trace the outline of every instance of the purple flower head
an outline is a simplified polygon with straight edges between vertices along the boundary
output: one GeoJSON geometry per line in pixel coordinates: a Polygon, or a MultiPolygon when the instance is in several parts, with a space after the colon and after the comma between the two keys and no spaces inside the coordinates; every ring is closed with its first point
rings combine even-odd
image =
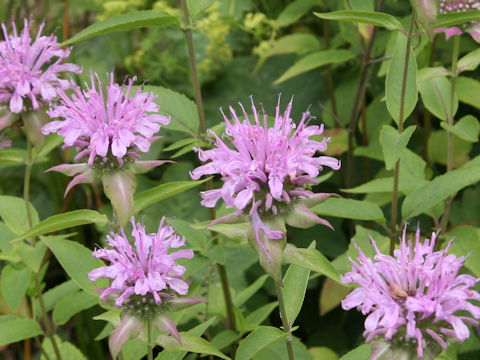
{"type": "Polygon", "coordinates": [[[152,93],[147,93],[138,88],[131,97],[132,87],[136,77],[129,79],[127,84],[119,85],[115,83],[113,74],[106,74],[109,80],[104,97],[102,84],[97,75],[91,73],[91,87],[84,90],[72,82],[72,86],[74,93],[71,98],[63,91],[59,91],[60,100],[59,104],[54,104],[47,114],[52,118],[64,118],[49,123],[42,128],[43,134],[57,133],[64,137],[64,148],[75,146],[79,148],[79,153],[75,156],[76,161],[85,160],[90,167],[109,168],[122,167],[126,161],[133,161],[140,157],[139,152],[148,152],[152,142],[159,138],[152,136],[160,130],[160,124],[167,125],[170,118],[155,113],[160,110],[154,101],[157,97],[152,93]]]}
{"type": "Polygon", "coordinates": [[[54,35],[47,36],[41,35],[45,23],[41,24],[36,37],[32,39],[30,32],[31,23],[25,18],[23,30],[18,34],[16,24],[12,22],[13,35],[8,34],[5,24],[1,24],[4,40],[0,42],[0,103],[9,102],[10,112],[19,113],[28,108],[36,110],[56,97],[58,89],[67,89],[70,85],[69,81],[59,78],[60,73],[69,71],[80,74],[81,68],[74,64],[63,62],[70,54],[70,48],[61,49],[54,35]],[[25,103],[26,99],[30,101],[25,103]]]}
{"type": "Polygon", "coordinates": [[[417,230],[415,244],[406,239],[406,228],[404,230],[399,249],[395,250],[393,256],[381,254],[373,238],[371,241],[376,253],[374,260],[367,258],[360,248],[356,247],[360,255],[356,261],[350,259],[353,270],[340,278],[345,283],[356,283],[361,286],[353,290],[342,302],[343,309],[348,310],[356,308],[366,316],[364,334],[367,343],[377,337],[382,336],[393,346],[412,346],[418,357],[423,357],[425,351],[433,346],[439,349],[447,349],[447,339],[452,338],[462,342],[469,337],[469,330],[465,322],[477,324],[477,321],[463,314],[458,314],[459,311],[469,312],[475,319],[480,319],[480,309],[467,300],[480,300],[480,294],[472,289],[479,279],[467,274],[457,274],[465,262],[465,258],[447,254],[451,241],[444,250],[434,251],[437,233],[433,233],[431,238],[421,242],[419,229],[417,230]]]}
{"type": "MultiPolygon", "coordinates": [[[[314,197],[318,195],[306,190],[305,186],[319,183],[315,180],[325,165],[338,171],[341,163],[335,158],[315,155],[326,150],[329,138],[324,138],[320,141],[311,137],[323,134],[323,126],[309,125],[308,122],[311,118],[309,111],[304,112],[298,127],[290,117],[293,97],[282,115],[280,111],[280,96],[272,128],[267,125],[267,113],[257,111],[252,99],[253,124],[242,104],[239,104],[243,114],[243,122],[237,115],[236,111],[230,106],[231,121],[222,111],[225,122],[225,138],[221,138],[213,132],[209,133],[215,137],[214,148],[207,150],[197,149],[201,161],[210,161],[192,171],[191,178],[198,179],[204,175],[220,174],[224,183],[221,188],[200,193],[203,199],[202,205],[213,208],[221,197],[229,208],[235,207],[237,215],[246,214],[250,216],[257,240],[259,229],[270,238],[280,239],[284,236],[282,231],[268,229],[263,220],[280,215],[287,215],[301,199],[314,197]]],[[[300,211],[313,218],[318,222],[329,223],[309,211],[304,205],[300,211]]]]}
{"type": "Polygon", "coordinates": [[[171,225],[165,223],[165,217],[161,221],[157,233],[147,234],[143,225],[136,222],[132,216],[131,223],[133,228],[132,233],[134,240],[133,247],[123,229],[120,230],[120,234],[112,233],[107,236],[107,242],[112,248],[102,248],[94,251],[92,256],[106,260],[111,264],[91,271],[88,275],[90,280],[94,281],[100,278],[109,278],[113,280],[109,288],[103,289],[100,298],[105,301],[110,295],[115,297],[115,306],[120,307],[126,303],[130,303],[131,298],[145,298],[142,303],[150,301],[156,305],[160,305],[175,297],[175,293],[185,295],[188,291],[188,284],[181,279],[186,270],[184,266],[179,265],[174,262],[180,258],[193,258],[193,251],[189,249],[184,249],[173,252],[170,250],[185,246],[185,238],[176,234],[171,225]]]}
{"type": "MultiPolygon", "coordinates": [[[[462,12],[470,10],[480,10],[480,0],[440,0],[439,14],[455,12],[462,12]]],[[[449,27],[439,28],[434,31],[437,33],[444,32],[448,41],[451,37],[455,35],[460,35],[464,32],[468,32],[476,42],[480,42],[480,21],[474,21],[472,22],[466,23],[459,26],[455,26],[449,27]]]]}

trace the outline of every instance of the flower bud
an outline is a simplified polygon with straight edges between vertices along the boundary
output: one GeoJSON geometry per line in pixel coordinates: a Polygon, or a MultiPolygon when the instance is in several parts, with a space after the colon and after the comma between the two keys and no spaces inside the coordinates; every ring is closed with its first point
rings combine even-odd
{"type": "Polygon", "coordinates": [[[120,226],[125,226],[128,221],[132,216],[134,208],[133,195],[135,191],[137,184],[135,176],[132,172],[125,170],[119,170],[110,173],[106,172],[102,175],[102,181],[105,194],[110,200],[117,216],[120,226]]]}
{"type": "Polygon", "coordinates": [[[253,222],[248,235],[248,240],[251,246],[257,251],[260,260],[260,264],[269,275],[276,281],[282,281],[282,255],[286,245],[286,230],[283,218],[279,217],[275,217],[263,222],[266,227],[257,228],[253,222]]]}
{"type": "Polygon", "coordinates": [[[50,120],[46,114],[43,110],[25,112],[22,116],[24,127],[25,132],[28,138],[33,144],[37,150],[41,149],[45,141],[45,137],[42,133],[41,128],[50,120]]]}
{"type": "Polygon", "coordinates": [[[433,41],[434,35],[435,26],[437,17],[438,9],[438,5],[437,0],[411,0],[411,3],[417,14],[418,20],[425,30],[425,31],[431,42],[433,41]]]}

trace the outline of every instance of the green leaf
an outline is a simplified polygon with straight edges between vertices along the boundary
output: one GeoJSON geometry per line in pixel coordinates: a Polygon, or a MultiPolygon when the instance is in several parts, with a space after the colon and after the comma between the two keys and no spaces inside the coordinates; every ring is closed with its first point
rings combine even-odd
{"type": "Polygon", "coordinates": [[[280,330],[276,328],[272,327],[262,326],[248,335],[246,338],[241,341],[237,350],[235,360],[250,360],[257,354],[264,349],[278,340],[283,338],[287,335],[280,330]]]}
{"type": "Polygon", "coordinates": [[[211,344],[207,341],[199,336],[186,332],[180,332],[179,334],[181,338],[181,343],[177,342],[177,340],[171,336],[161,335],[156,339],[156,343],[161,346],[166,350],[171,352],[186,351],[196,353],[212,355],[216,356],[223,359],[229,360],[230,358],[222,353],[218,350],[211,344]]]}
{"type": "MultiPolygon", "coordinates": [[[[24,263],[34,272],[39,272],[46,250],[45,244],[41,242],[37,242],[34,246],[24,243],[16,245],[16,251],[24,263]]],[[[62,238],[64,237],[60,236],[62,238]]]]}
{"type": "Polygon", "coordinates": [[[319,0],[295,0],[297,1],[290,2],[282,11],[279,15],[276,21],[276,25],[279,27],[283,27],[291,24],[298,20],[301,17],[307,13],[310,9],[316,5],[321,5],[323,1],[319,0]]]}
{"type": "Polygon", "coordinates": [[[184,181],[172,182],[160,185],[142,192],[134,196],[134,200],[135,208],[134,213],[137,213],[148,207],[177,194],[183,192],[187,190],[195,187],[203,183],[209,179],[203,179],[205,180],[193,181],[184,181]]]}
{"type": "Polygon", "coordinates": [[[57,325],[64,325],[70,318],[76,314],[81,311],[89,308],[97,304],[99,300],[98,295],[94,296],[90,293],[82,291],[78,291],[63,298],[55,304],[52,315],[53,322],[57,325]]]}
{"type": "Polygon", "coordinates": [[[325,65],[345,62],[355,57],[355,54],[348,50],[329,49],[315,52],[306,56],[302,58],[298,61],[292,66],[283,73],[279,78],[274,81],[274,84],[278,84],[283,82],[298,75],[311,70],[325,65]]]}
{"type": "Polygon", "coordinates": [[[341,357],[340,360],[354,360],[367,359],[370,357],[372,345],[370,344],[363,344],[352,350],[346,354],[341,357]]]}
{"type": "MultiPolygon", "coordinates": [[[[334,351],[327,347],[323,346],[319,347],[313,347],[308,349],[308,351],[312,354],[313,358],[312,360],[338,360],[339,358],[337,354],[334,351]]],[[[357,360],[361,360],[363,359],[359,359],[357,360]]]]}
{"type": "MultiPolygon", "coordinates": [[[[155,360],[182,360],[185,356],[187,353],[187,351],[181,351],[173,353],[171,352],[166,351],[162,351],[156,358],[155,360]]],[[[217,317],[213,316],[215,317],[212,317],[208,320],[201,323],[188,332],[196,336],[201,336],[217,319],[217,317]]]]}
{"type": "Polygon", "coordinates": [[[480,110],[480,81],[471,78],[463,77],[458,77],[456,83],[456,93],[460,101],[467,104],[472,106],[480,110]]]}
{"type": "Polygon", "coordinates": [[[447,240],[454,239],[448,253],[456,254],[458,257],[467,255],[465,263],[465,267],[471,271],[476,277],[480,277],[480,229],[472,226],[459,226],[446,233],[447,240]]]}
{"type": "Polygon", "coordinates": [[[480,10],[470,10],[472,11],[458,12],[454,12],[442,14],[439,14],[437,18],[436,28],[449,27],[462,24],[468,23],[474,21],[480,21],[480,10]]]}
{"type": "Polygon", "coordinates": [[[173,26],[178,27],[180,23],[178,16],[173,16],[161,11],[153,10],[143,11],[133,12],[111,17],[105,20],[92,24],[61,44],[61,46],[65,46],[97,36],[114,32],[143,27],[173,26]]]}
{"type": "Polygon", "coordinates": [[[314,245],[311,245],[308,249],[302,248],[298,248],[291,244],[287,244],[282,257],[283,262],[296,265],[312,271],[317,272],[340,283],[341,283],[339,275],[332,265],[328,260],[320,251],[316,250],[314,245]]]}
{"type": "Polygon", "coordinates": [[[217,232],[223,235],[232,240],[240,242],[247,242],[248,237],[247,235],[251,225],[246,222],[227,224],[218,224],[206,227],[212,221],[208,221],[191,225],[192,228],[205,231],[210,231],[217,232]]]}
{"type": "Polygon", "coordinates": [[[332,197],[319,204],[310,209],[317,214],[350,219],[365,220],[374,220],[380,222],[384,222],[385,220],[383,213],[379,206],[370,202],[351,199],[339,198],[334,198],[332,197]]]}
{"type": "MultiPolygon", "coordinates": [[[[407,48],[407,38],[403,33],[399,33],[396,40],[395,51],[391,60],[388,72],[386,77],[385,88],[387,108],[390,114],[398,125],[400,119],[401,97],[406,54],[407,48]]],[[[415,107],[418,97],[416,78],[417,66],[414,52],[410,51],[408,63],[408,70],[406,79],[405,90],[404,104],[402,121],[406,119],[411,113],[415,107]]]]}
{"type": "Polygon", "coordinates": [[[326,13],[318,13],[314,12],[314,15],[320,18],[329,20],[344,21],[372,24],[373,25],[383,27],[390,31],[397,30],[403,30],[401,23],[393,16],[385,13],[377,12],[354,10],[343,10],[339,11],[335,11],[326,13]]]}
{"type": "Polygon", "coordinates": [[[471,185],[480,181],[480,166],[469,166],[456,169],[435,178],[424,186],[406,196],[402,206],[402,216],[404,220],[414,217],[428,210],[438,203],[444,200],[448,197],[454,194],[465,187],[471,185]]]}
{"type": "Polygon", "coordinates": [[[86,224],[94,223],[100,226],[103,226],[107,224],[108,220],[106,216],[93,210],[81,209],[83,210],[76,210],[69,212],[52,216],[42,221],[35,225],[29,230],[12,240],[11,242],[17,242],[29,238],[73,227],[86,224]]]}
{"type": "Polygon", "coordinates": [[[1,288],[3,297],[6,301],[11,310],[16,314],[21,301],[24,296],[27,289],[29,285],[32,273],[30,269],[24,266],[20,267],[13,264],[9,264],[4,266],[1,273],[1,288]]]}
{"type": "Polygon", "coordinates": [[[287,54],[293,53],[299,55],[304,55],[316,51],[320,50],[320,44],[318,38],[311,34],[303,33],[299,33],[290,34],[279,38],[269,43],[269,47],[266,53],[261,55],[262,56],[259,60],[259,64],[257,64],[256,69],[260,68],[267,58],[278,55],[287,54]]]}
{"type": "MultiPolygon", "coordinates": [[[[68,280],[63,283],[43,293],[43,299],[46,310],[48,311],[52,310],[57,302],[78,290],[79,288],[77,284],[72,280],[68,280]]],[[[35,313],[40,313],[41,309],[39,304],[38,299],[35,299],[34,304],[35,313]]]]}
{"type": "Polygon", "coordinates": [[[241,336],[241,335],[234,331],[230,330],[226,330],[219,333],[211,340],[211,344],[217,348],[217,349],[221,349],[225,348],[230,345],[241,336]]]}
{"type": "Polygon", "coordinates": [[[210,259],[214,262],[218,264],[225,265],[226,261],[225,252],[224,247],[220,245],[213,245],[207,250],[202,252],[202,256],[203,255],[210,259]]]}
{"type": "Polygon", "coordinates": [[[442,66],[437,66],[439,67],[428,67],[420,69],[417,72],[417,84],[419,83],[439,77],[443,77],[448,76],[450,74],[448,70],[442,66]]]}
{"type": "Polygon", "coordinates": [[[183,94],[174,91],[160,86],[153,86],[149,85],[147,86],[141,86],[145,91],[152,92],[158,96],[154,103],[159,105],[161,113],[171,116],[170,124],[165,127],[170,130],[185,132],[195,137],[199,128],[199,121],[197,109],[195,103],[183,94]]]}
{"type": "Polygon", "coordinates": [[[326,279],[323,284],[322,287],[319,300],[320,316],[324,315],[338,306],[351,290],[351,288],[346,285],[342,285],[330,279],[326,279]]]}
{"type": "Polygon", "coordinates": [[[283,280],[284,285],[283,289],[283,293],[288,324],[292,327],[302,307],[309,278],[310,270],[292,264],[288,269],[283,280]]]}
{"type": "MultiPolygon", "coordinates": [[[[434,163],[434,162],[446,165],[448,160],[448,149],[446,145],[447,143],[448,133],[444,130],[435,130],[430,133],[428,140],[428,158],[430,163],[434,163]]],[[[456,135],[453,139],[453,168],[460,168],[468,159],[468,155],[472,148],[472,143],[464,140],[456,135]]]]}
{"type": "Polygon", "coordinates": [[[259,278],[252,284],[246,288],[242,290],[239,294],[235,296],[234,301],[233,301],[235,306],[239,307],[242,305],[261,288],[269,276],[265,274],[266,275],[263,275],[259,278]]]}
{"type": "Polygon", "coordinates": [[[475,143],[479,140],[478,136],[480,128],[480,125],[478,121],[474,116],[470,115],[466,115],[459,120],[454,126],[450,125],[443,121],[440,125],[446,130],[453,133],[460,138],[467,141],[475,143]]]}
{"type": "Polygon", "coordinates": [[[459,73],[463,71],[471,71],[476,69],[480,63],[480,49],[477,49],[467,54],[460,59],[457,64],[458,72],[459,73]]]}
{"type": "MultiPolygon", "coordinates": [[[[17,235],[21,234],[30,229],[28,221],[27,216],[25,201],[21,198],[11,196],[1,195],[0,198],[0,216],[11,231],[17,235]]],[[[34,207],[30,203],[30,212],[32,217],[32,221],[33,225],[37,224],[39,220],[38,214],[34,207]]]]}
{"type": "Polygon", "coordinates": [[[170,151],[178,149],[183,147],[187,145],[197,146],[196,144],[202,143],[203,144],[208,144],[204,141],[196,138],[184,138],[173,143],[167,147],[162,150],[165,151],[170,151]]]}
{"type": "MultiPolygon", "coordinates": [[[[86,358],[79,349],[75,347],[72,343],[68,342],[63,342],[60,337],[55,335],[56,344],[58,345],[60,354],[62,359],[75,360],[87,360],[86,358]]],[[[42,346],[46,353],[47,353],[50,360],[56,360],[57,358],[53,347],[51,341],[48,337],[45,337],[42,346]]],[[[43,353],[42,354],[40,360],[47,360],[43,353]]]]}
{"type": "MultiPolygon", "coordinates": [[[[347,189],[340,189],[344,192],[349,193],[388,193],[393,191],[394,177],[385,177],[381,178],[375,179],[366,183],[353,188],[347,189]]],[[[411,176],[403,176],[400,170],[400,177],[398,189],[401,192],[405,194],[415,190],[427,183],[427,181],[422,179],[414,178],[409,177],[411,176]]]]}
{"type": "MultiPolygon", "coordinates": [[[[438,76],[424,81],[418,81],[418,88],[425,106],[430,112],[438,118],[445,121],[448,118],[451,111],[451,83],[445,76],[438,76]]],[[[458,98],[455,94],[453,105],[453,114],[454,116],[458,108],[458,98]]]]}
{"type": "Polygon", "coordinates": [[[43,334],[42,330],[40,326],[36,321],[29,319],[4,315],[0,315],[0,346],[20,341],[25,339],[34,337],[43,334]]]}
{"type": "MultiPolygon", "coordinates": [[[[278,301],[276,301],[262,306],[253,311],[249,314],[246,316],[245,321],[247,323],[247,327],[251,327],[252,325],[256,326],[261,324],[270,314],[278,305],[278,301]]],[[[251,330],[255,330],[255,327],[254,329],[251,330]]]]}
{"type": "Polygon", "coordinates": [[[416,128],[414,125],[410,126],[404,130],[400,135],[397,130],[391,126],[385,124],[382,128],[380,135],[380,140],[387,170],[392,170],[395,164],[401,156],[416,128]]]}
{"type": "Polygon", "coordinates": [[[104,263],[99,259],[92,258],[92,251],[80,244],[76,242],[68,240],[58,240],[47,238],[43,238],[42,240],[49,248],[53,253],[65,271],[79,287],[93,295],[98,296],[98,293],[93,289],[107,287],[109,282],[107,279],[98,279],[97,281],[93,282],[89,280],[87,274],[92,270],[104,266],[104,263]]]}
{"type": "Polygon", "coordinates": [[[23,165],[25,164],[25,160],[23,154],[23,149],[5,148],[7,149],[2,149],[0,152],[0,167],[14,166],[19,165],[23,165]]]}
{"type": "Polygon", "coordinates": [[[50,152],[64,143],[64,137],[56,134],[51,134],[47,136],[46,135],[44,144],[38,153],[38,154],[34,155],[34,158],[40,158],[48,155],[50,152]]]}

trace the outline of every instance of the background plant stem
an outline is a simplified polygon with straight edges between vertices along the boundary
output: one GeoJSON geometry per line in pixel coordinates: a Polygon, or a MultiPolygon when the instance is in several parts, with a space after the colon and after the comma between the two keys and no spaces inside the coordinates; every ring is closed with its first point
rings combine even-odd
{"type": "Polygon", "coordinates": [[[152,336],[152,326],[151,321],[149,318],[147,321],[147,356],[148,360],[153,360],[153,355],[152,336]]]}
{"type": "MultiPolygon", "coordinates": [[[[57,360],[62,360],[60,352],[54,336],[54,332],[44,302],[42,294],[41,284],[41,280],[38,272],[34,272],[33,274],[39,302],[41,308],[44,321],[46,329],[46,335],[50,340],[54,349],[57,360]]],[[[34,161],[32,159],[32,145],[31,141],[27,138],[27,160],[25,173],[24,180],[24,188],[23,195],[25,203],[26,209],[27,219],[29,228],[33,228],[33,223],[31,211],[30,206],[29,196],[30,188],[31,172],[34,161]]],[[[35,243],[34,239],[29,239],[30,245],[35,247],[35,243]]]]}
{"type": "MultiPolygon", "coordinates": [[[[355,92],[351,115],[348,130],[348,143],[347,158],[346,181],[346,187],[350,189],[353,185],[353,165],[354,161],[353,157],[355,133],[360,112],[361,106],[364,100],[366,89],[366,85],[370,77],[369,64],[371,54],[375,40],[377,31],[377,27],[374,27],[372,34],[370,38],[366,49],[363,54],[362,58],[360,71],[358,79],[358,84],[355,92]]],[[[379,0],[377,8],[377,12],[382,12],[386,0],[379,0]]]]}
{"type": "MultiPolygon", "coordinates": [[[[400,135],[403,131],[403,123],[405,99],[407,78],[411,48],[411,41],[416,19],[416,14],[413,9],[408,34],[403,72],[401,93],[399,115],[398,132],[400,135]]],[[[391,217],[390,255],[393,255],[393,253],[397,236],[397,223],[398,201],[398,192],[400,168],[400,159],[398,159],[395,164],[394,171],[394,178],[392,198],[391,217]]]]}
{"type": "MultiPolygon", "coordinates": [[[[189,57],[189,61],[193,87],[194,87],[195,100],[198,112],[200,133],[206,133],[206,124],[201,90],[196,67],[195,55],[192,36],[192,31],[190,28],[190,16],[186,0],[182,0],[181,2],[186,28],[184,31],[186,35],[189,57]]],[[[226,307],[227,317],[227,329],[235,331],[236,329],[236,325],[233,301],[231,294],[226,270],[225,266],[217,263],[216,265],[220,278],[226,307]]],[[[207,190],[211,190],[213,188],[213,184],[211,180],[208,180],[206,184],[207,190]]],[[[215,219],[215,209],[211,207],[210,212],[210,220],[215,219]]],[[[215,237],[214,244],[219,244],[215,237]]]]}
{"type": "MultiPolygon", "coordinates": [[[[454,122],[454,103],[456,91],[457,65],[459,54],[460,36],[456,35],[453,40],[452,60],[451,75],[451,82],[450,105],[449,113],[447,117],[447,124],[453,126],[454,122]]],[[[454,164],[454,140],[452,132],[448,131],[447,134],[447,166],[446,173],[450,172],[453,168],[454,164]]],[[[440,224],[440,228],[445,231],[447,226],[449,217],[451,204],[453,200],[454,196],[450,196],[445,201],[445,207],[443,215],[440,224]]],[[[439,248],[441,244],[441,240],[440,238],[437,244],[439,248]]]]}
{"type": "Polygon", "coordinates": [[[281,280],[275,280],[275,289],[277,297],[279,304],[279,308],[283,327],[283,331],[288,334],[285,340],[287,347],[288,355],[290,360],[294,360],[294,356],[292,342],[292,337],[291,330],[290,326],[288,322],[286,310],[282,292],[283,284],[281,280]]]}

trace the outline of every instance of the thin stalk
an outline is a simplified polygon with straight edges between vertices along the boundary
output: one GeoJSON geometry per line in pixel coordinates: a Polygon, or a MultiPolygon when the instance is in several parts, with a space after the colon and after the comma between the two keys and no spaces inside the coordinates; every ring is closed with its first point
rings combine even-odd
{"type": "Polygon", "coordinates": [[[64,0],[64,7],[62,15],[63,19],[63,41],[66,41],[70,36],[70,30],[69,11],[70,7],[69,0],[64,0]]]}
{"type": "MultiPolygon", "coordinates": [[[[192,35],[192,31],[190,28],[190,16],[186,0],[182,0],[181,3],[186,27],[185,31],[188,49],[191,74],[193,87],[194,87],[195,101],[199,118],[199,129],[201,133],[206,133],[206,124],[202,97],[200,85],[196,68],[195,56],[192,35]]],[[[236,329],[236,322],[233,301],[230,289],[225,266],[220,264],[216,264],[219,273],[226,307],[227,317],[227,329],[235,331],[236,329]]],[[[206,184],[207,191],[213,189],[213,184],[210,179],[206,184]]],[[[210,219],[215,220],[215,209],[211,208],[210,211],[210,219]]],[[[233,348],[234,353],[236,346],[234,343],[233,348]]],[[[218,244],[217,239],[213,243],[218,244]]]]}
{"type": "Polygon", "coordinates": [[[184,18],[186,28],[185,28],[184,32],[186,36],[188,50],[189,56],[189,64],[191,73],[193,89],[194,89],[195,103],[196,103],[199,120],[200,129],[201,133],[206,131],[206,123],[204,111],[201,90],[198,75],[195,58],[194,46],[193,42],[191,26],[190,20],[190,16],[186,0],[182,0],[181,2],[184,18]]]}
{"type": "Polygon", "coordinates": [[[275,289],[277,297],[279,304],[279,308],[282,322],[283,326],[283,331],[288,334],[285,340],[287,347],[288,355],[290,360],[294,360],[294,356],[292,342],[292,335],[290,325],[289,325],[286,311],[285,304],[283,297],[282,289],[283,285],[281,280],[275,280],[275,289]]]}
{"type": "MultiPolygon", "coordinates": [[[[409,27],[406,51],[404,65],[400,102],[399,117],[398,132],[400,135],[403,131],[403,125],[404,109],[407,77],[409,64],[409,59],[411,51],[411,41],[416,19],[416,14],[414,10],[412,10],[411,22],[409,27]]],[[[393,255],[397,233],[397,222],[398,200],[398,192],[400,168],[400,159],[398,159],[394,168],[394,178],[391,213],[391,223],[390,254],[393,255]]]]}
{"type": "MultiPolygon", "coordinates": [[[[346,187],[350,189],[353,185],[353,158],[354,142],[357,124],[362,103],[365,97],[366,85],[370,77],[370,58],[377,32],[377,27],[374,27],[371,37],[363,54],[357,88],[356,88],[348,130],[348,149],[347,154],[346,187]]],[[[385,4],[385,0],[379,0],[377,8],[377,12],[381,12],[385,4]]]]}
{"type": "MultiPolygon", "coordinates": [[[[450,106],[449,113],[447,119],[447,125],[453,125],[454,121],[454,102],[456,90],[457,66],[459,54],[460,36],[454,36],[452,56],[451,81],[450,106]]],[[[447,134],[447,168],[446,173],[450,172],[453,168],[454,162],[454,141],[453,134],[449,131],[447,134]]],[[[450,212],[450,207],[454,197],[453,195],[445,200],[445,210],[442,217],[440,224],[441,229],[445,230],[447,225],[450,212]]],[[[438,243],[439,248],[441,244],[441,239],[438,243]]]]}
{"type": "Polygon", "coordinates": [[[147,348],[148,348],[147,352],[147,356],[148,360],[153,360],[153,354],[152,335],[152,324],[150,319],[148,319],[147,322],[147,348]]]}
{"type": "MultiPolygon", "coordinates": [[[[332,107],[332,112],[336,118],[338,116],[338,112],[335,93],[334,91],[335,89],[333,79],[333,75],[331,65],[327,65],[326,69],[327,77],[328,92],[332,107]]],[[[329,31],[328,20],[323,20],[323,34],[325,42],[325,48],[327,51],[330,47],[330,36],[329,31]]],[[[325,13],[328,11],[328,0],[324,0],[323,8],[325,13]]],[[[335,122],[335,128],[339,128],[339,123],[335,122]]]]}
{"type": "MultiPolygon", "coordinates": [[[[50,340],[54,349],[57,360],[62,360],[59,349],[54,336],[54,332],[43,300],[40,277],[38,273],[34,271],[34,279],[38,298],[42,313],[46,329],[46,335],[50,340]]],[[[25,203],[26,209],[27,219],[29,228],[32,228],[33,224],[31,212],[30,207],[29,194],[30,188],[31,172],[33,164],[32,157],[32,145],[31,141],[27,137],[27,160],[25,173],[24,180],[24,188],[23,195],[25,203]]],[[[29,239],[30,245],[35,246],[34,239],[29,239]]]]}
{"type": "MultiPolygon", "coordinates": [[[[30,184],[32,165],[33,167],[32,156],[32,145],[31,141],[27,137],[27,160],[24,178],[24,182],[23,195],[25,203],[27,219],[30,229],[33,225],[33,222],[31,212],[29,201],[30,184]]],[[[32,246],[34,245],[34,240],[29,238],[29,241],[32,246]]]]}
{"type": "MultiPolygon", "coordinates": [[[[423,123],[424,127],[424,135],[423,150],[423,154],[424,160],[428,163],[429,163],[428,158],[429,157],[428,150],[428,140],[430,135],[431,127],[431,115],[427,108],[425,108],[424,111],[424,119],[423,123]]],[[[434,61],[435,57],[436,47],[436,37],[435,37],[431,46],[429,60],[429,67],[433,66],[434,61]]]]}

